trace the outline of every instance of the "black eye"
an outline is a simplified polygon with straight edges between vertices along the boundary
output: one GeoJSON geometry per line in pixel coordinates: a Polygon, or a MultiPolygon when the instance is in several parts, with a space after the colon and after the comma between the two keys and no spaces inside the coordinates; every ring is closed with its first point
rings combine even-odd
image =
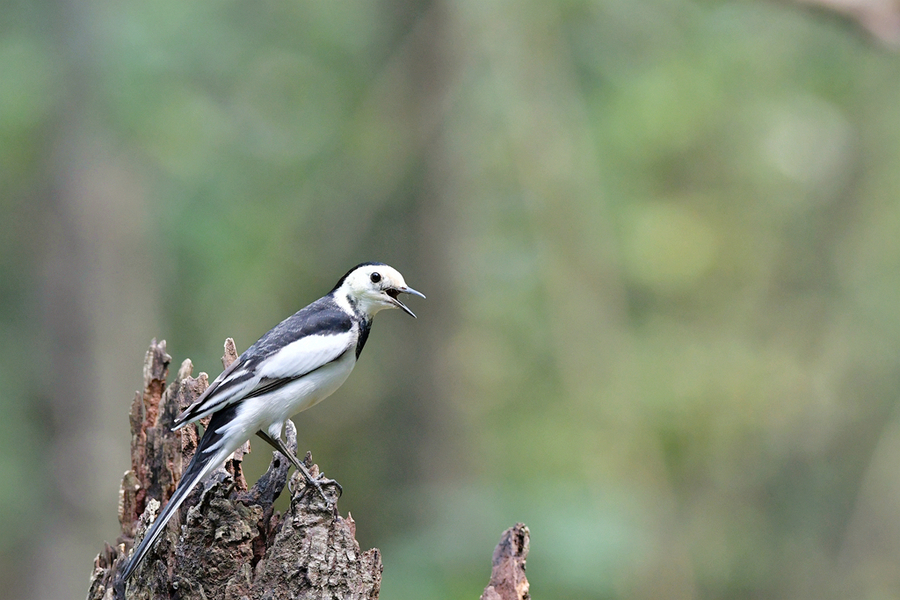
{"type": "Polygon", "coordinates": [[[377,283],[381,281],[382,277],[379,272],[374,272],[370,275],[370,279],[372,283],[377,283]]]}

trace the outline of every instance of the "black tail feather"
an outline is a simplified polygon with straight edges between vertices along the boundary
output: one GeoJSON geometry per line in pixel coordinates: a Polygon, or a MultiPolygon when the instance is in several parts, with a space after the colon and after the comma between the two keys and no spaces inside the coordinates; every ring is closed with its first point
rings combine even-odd
{"type": "Polygon", "coordinates": [[[211,471],[223,463],[235,448],[229,448],[227,444],[208,452],[214,445],[221,441],[224,436],[216,430],[233,419],[237,411],[238,403],[214,414],[206,430],[188,467],[184,473],[174,493],[146,533],[121,574],[122,581],[128,581],[164,531],[165,527],[176,511],[200,481],[211,471]]]}

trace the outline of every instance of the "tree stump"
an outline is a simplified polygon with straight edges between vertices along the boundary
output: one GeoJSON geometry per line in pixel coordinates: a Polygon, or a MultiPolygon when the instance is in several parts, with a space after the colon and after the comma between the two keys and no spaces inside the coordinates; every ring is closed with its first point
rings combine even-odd
{"type": "MultiPolygon", "coordinates": [[[[120,492],[119,517],[123,532],[114,548],[108,544],[95,560],[87,600],[143,600],[167,598],[190,600],[377,599],[383,570],[379,549],[360,551],[352,518],[342,518],[337,510],[338,491],[334,485],[322,486],[334,506],[330,509],[314,489],[308,489],[302,476],[295,473],[289,510],[283,515],[274,511],[273,504],[286,485],[290,463],[276,451],[267,472],[249,490],[241,470],[242,455],[249,450],[249,442],[191,494],[126,586],[119,577],[127,556],[176,487],[195,450],[198,438],[197,425],[189,425],[178,431],[171,430],[175,417],[209,386],[205,373],[192,378],[192,363],[185,359],[171,385],[165,386],[170,360],[164,342],[152,342],[144,362],[144,390],[137,394],[130,410],[132,468],[124,475],[120,492]]],[[[290,419],[284,428],[288,447],[296,452],[296,431],[290,419]]],[[[226,366],[238,356],[229,338],[223,362],[226,366]]],[[[314,476],[319,472],[308,453],[305,461],[314,476]]]]}

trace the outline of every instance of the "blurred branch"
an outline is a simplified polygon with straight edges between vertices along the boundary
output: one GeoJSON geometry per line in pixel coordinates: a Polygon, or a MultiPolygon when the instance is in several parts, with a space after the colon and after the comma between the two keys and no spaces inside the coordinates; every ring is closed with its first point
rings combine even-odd
{"type": "Polygon", "coordinates": [[[882,44],[894,50],[900,49],[900,2],[896,0],[794,0],[798,3],[837,13],[854,21],[868,33],[882,44]]]}
{"type": "Polygon", "coordinates": [[[504,532],[493,554],[491,579],[480,600],[530,600],[529,585],[525,573],[525,565],[530,543],[530,531],[524,524],[519,523],[504,532]]]}

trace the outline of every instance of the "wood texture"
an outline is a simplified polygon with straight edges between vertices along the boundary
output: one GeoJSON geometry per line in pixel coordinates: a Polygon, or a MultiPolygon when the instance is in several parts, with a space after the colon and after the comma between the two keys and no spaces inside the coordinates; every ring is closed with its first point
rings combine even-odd
{"type": "Polygon", "coordinates": [[[493,554],[491,579],[480,600],[530,600],[529,585],[525,573],[526,560],[530,544],[530,531],[524,524],[519,523],[504,532],[493,554]]]}

